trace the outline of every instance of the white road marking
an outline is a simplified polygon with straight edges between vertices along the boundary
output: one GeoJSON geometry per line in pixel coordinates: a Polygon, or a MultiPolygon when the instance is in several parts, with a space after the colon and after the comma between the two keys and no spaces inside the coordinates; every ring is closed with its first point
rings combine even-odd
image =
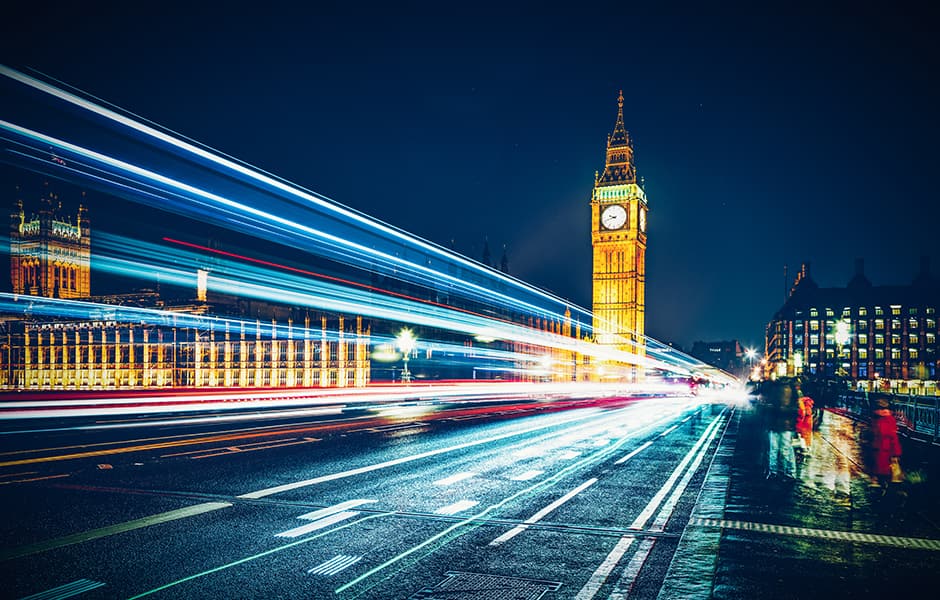
{"type": "Polygon", "coordinates": [[[22,598],[21,600],[63,600],[82,593],[105,586],[105,583],[85,579],[82,579],[22,598]]]}
{"type": "MultiPolygon", "coordinates": [[[[668,479],[630,526],[630,529],[642,530],[646,522],[661,503],[664,498],[686,467],[704,445],[707,449],[706,440],[710,440],[724,414],[715,418],[705,430],[702,435],[678,465],[668,479]]],[[[578,593],[574,600],[591,600],[598,592],[626,551],[632,544],[635,538],[631,536],[622,536],[616,545],[578,593]]]]}
{"type": "Polygon", "coordinates": [[[536,470],[529,470],[525,472],[514,476],[510,478],[510,480],[517,481],[527,481],[532,479],[544,473],[544,471],[536,470]]]}
{"type": "Polygon", "coordinates": [[[569,460],[578,457],[582,453],[571,451],[567,451],[559,455],[559,458],[563,460],[569,460]]]}
{"type": "Polygon", "coordinates": [[[361,514],[357,511],[345,511],[336,513],[324,518],[319,519],[310,523],[293,529],[276,534],[276,537],[294,538],[329,526],[354,516],[361,514]]]}
{"type": "Polygon", "coordinates": [[[678,425],[675,425],[671,427],[662,432],[659,437],[664,437],[670,433],[678,428],[678,425]]]}
{"type": "Polygon", "coordinates": [[[940,551],[940,540],[925,538],[915,538],[883,535],[834,530],[825,530],[741,521],[695,518],[689,524],[701,526],[741,530],[826,539],[842,541],[866,543],[914,549],[940,551]]]}
{"type": "Polygon", "coordinates": [[[453,515],[477,505],[477,501],[463,500],[435,510],[435,514],[448,515],[453,515]]]}
{"type": "Polygon", "coordinates": [[[470,472],[462,472],[451,476],[434,482],[434,485],[440,486],[444,486],[459,482],[476,476],[478,473],[470,472]]]}
{"type": "Polygon", "coordinates": [[[338,555],[333,558],[319,565],[308,570],[307,573],[311,574],[329,576],[337,574],[361,560],[364,556],[338,555]]]}
{"type": "Polygon", "coordinates": [[[355,500],[346,501],[338,504],[301,515],[297,518],[305,520],[317,520],[335,513],[366,504],[373,503],[377,500],[365,499],[353,499],[355,500]]]}
{"type": "Polygon", "coordinates": [[[557,500],[542,509],[525,521],[523,525],[519,525],[495,539],[488,545],[492,546],[497,546],[502,544],[511,539],[526,529],[528,524],[535,523],[572,498],[598,481],[596,478],[592,478],[566,494],[557,500]]]}
{"type": "Polygon", "coordinates": [[[629,453],[623,457],[617,460],[614,464],[621,464],[625,462],[645,449],[652,445],[653,441],[647,441],[639,447],[629,453]]]}
{"type": "MultiPolygon", "coordinates": [[[[494,442],[570,423],[598,418],[598,413],[593,413],[586,416],[579,416],[521,430],[498,435],[492,437],[411,455],[354,469],[272,487],[243,494],[237,497],[248,499],[256,499],[291,490],[366,473],[438,455],[494,442]]],[[[611,419],[611,413],[601,416],[605,419],[611,419]]]]}

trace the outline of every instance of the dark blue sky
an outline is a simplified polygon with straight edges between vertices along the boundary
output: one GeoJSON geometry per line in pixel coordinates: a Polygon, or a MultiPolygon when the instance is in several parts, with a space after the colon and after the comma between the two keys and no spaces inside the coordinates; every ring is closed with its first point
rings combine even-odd
{"type": "Polygon", "coordinates": [[[86,5],[42,4],[3,22],[2,61],[10,66],[35,68],[174,130],[405,229],[479,259],[485,235],[497,260],[506,243],[512,274],[590,308],[589,202],[594,171],[603,169],[605,139],[615,123],[617,90],[625,90],[624,120],[634,139],[638,174],[644,178],[650,203],[647,333],[688,347],[694,340],[737,339],[747,345],[763,346],[763,327],[783,301],[785,263],[794,275],[801,261],[812,260],[814,279],[823,286],[844,285],[852,275],[854,257],[865,257],[868,276],[876,284],[905,283],[914,276],[920,255],[928,254],[939,273],[937,193],[932,186],[938,163],[937,23],[924,17],[867,16],[828,18],[657,17],[619,15],[603,10],[590,20],[517,14],[430,17],[424,14],[344,17],[279,11],[255,12],[129,7],[92,13],[86,5]]]}

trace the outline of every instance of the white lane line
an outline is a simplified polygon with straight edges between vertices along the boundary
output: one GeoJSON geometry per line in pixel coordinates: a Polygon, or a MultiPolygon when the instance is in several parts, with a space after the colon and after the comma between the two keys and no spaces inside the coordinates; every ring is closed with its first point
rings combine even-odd
{"type": "Polygon", "coordinates": [[[645,563],[648,556],[656,542],[655,538],[648,538],[641,542],[635,554],[625,568],[621,576],[607,600],[626,600],[629,593],[640,571],[645,563]]]}
{"type": "Polygon", "coordinates": [[[580,456],[581,452],[567,451],[561,454],[560,454],[558,458],[564,460],[570,460],[580,456]]]}
{"type": "Polygon", "coordinates": [[[308,570],[308,574],[331,576],[337,574],[361,560],[364,556],[342,555],[338,555],[333,558],[319,565],[308,570]]]}
{"type": "MultiPolygon", "coordinates": [[[[580,421],[599,418],[597,413],[593,413],[586,416],[579,416],[521,430],[498,435],[492,437],[411,455],[354,469],[272,487],[243,494],[237,497],[248,499],[256,499],[291,490],[366,473],[434,456],[524,435],[538,431],[580,421]]],[[[610,413],[601,416],[605,419],[612,418],[610,413]]]]}
{"type": "MultiPolygon", "coordinates": [[[[669,478],[631,525],[630,529],[642,529],[646,522],[662,501],[682,472],[717,427],[719,421],[723,418],[723,414],[715,418],[709,425],[698,440],[677,466],[669,478]]],[[[574,600],[591,600],[595,596],[610,574],[635,539],[631,536],[623,536],[591,576],[576,596],[574,600]]]]}
{"type": "Polygon", "coordinates": [[[453,515],[477,505],[477,501],[462,500],[447,506],[442,507],[436,510],[434,514],[449,515],[453,515]]]}
{"type": "Polygon", "coordinates": [[[511,539],[523,531],[528,528],[527,524],[535,523],[572,498],[598,481],[596,478],[592,478],[566,494],[557,500],[542,509],[525,521],[523,525],[519,525],[490,542],[489,546],[497,546],[502,544],[511,539]]]}
{"type": "Polygon", "coordinates": [[[317,520],[330,515],[366,504],[373,503],[377,500],[365,499],[353,499],[355,500],[346,501],[338,504],[301,515],[297,518],[305,520],[317,520]]]}
{"type": "Polygon", "coordinates": [[[315,521],[311,523],[286,531],[276,534],[276,537],[294,538],[329,526],[359,514],[357,511],[343,511],[315,521]]]}
{"type": "Polygon", "coordinates": [[[519,450],[514,453],[514,456],[519,459],[524,459],[537,457],[542,455],[542,451],[535,447],[527,447],[519,450]]]}
{"type": "Polygon", "coordinates": [[[614,464],[621,464],[625,462],[633,457],[653,444],[653,441],[648,441],[643,444],[623,457],[617,460],[614,464]]]}
{"type": "Polygon", "coordinates": [[[678,428],[678,424],[673,426],[667,429],[658,436],[660,437],[664,437],[670,433],[678,428]]]}
{"type": "Polygon", "coordinates": [[[66,546],[76,544],[133,530],[193,516],[232,506],[230,502],[207,502],[130,521],[93,530],[70,535],[17,548],[0,550],[0,561],[23,557],[33,554],[66,546]]]}
{"type": "Polygon", "coordinates": [[[514,476],[509,479],[515,481],[527,481],[532,479],[544,473],[544,471],[536,470],[529,470],[525,472],[514,476]]]}
{"type": "Polygon", "coordinates": [[[22,598],[21,600],[63,600],[82,593],[105,586],[105,583],[85,579],[81,579],[70,583],[66,584],[22,598]]]}
{"type": "Polygon", "coordinates": [[[440,486],[444,486],[459,482],[476,476],[478,474],[474,472],[461,472],[446,478],[435,481],[434,485],[440,486]]]}

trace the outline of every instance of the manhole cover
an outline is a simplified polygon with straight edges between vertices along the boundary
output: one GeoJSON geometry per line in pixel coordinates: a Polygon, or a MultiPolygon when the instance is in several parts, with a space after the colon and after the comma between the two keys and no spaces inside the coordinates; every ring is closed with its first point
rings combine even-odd
{"type": "Polygon", "coordinates": [[[409,597],[409,600],[538,600],[548,591],[556,591],[562,584],[557,582],[466,572],[446,572],[447,578],[433,588],[425,588],[409,597]]]}

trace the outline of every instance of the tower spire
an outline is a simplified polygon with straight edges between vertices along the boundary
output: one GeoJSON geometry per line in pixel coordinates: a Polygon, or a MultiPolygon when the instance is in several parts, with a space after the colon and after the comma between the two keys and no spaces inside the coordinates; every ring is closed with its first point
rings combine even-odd
{"type": "Polygon", "coordinates": [[[624,125],[623,112],[623,93],[620,89],[618,97],[618,108],[617,117],[613,131],[608,137],[605,169],[598,182],[609,185],[636,183],[635,167],[633,163],[633,146],[629,134],[624,125]]]}

